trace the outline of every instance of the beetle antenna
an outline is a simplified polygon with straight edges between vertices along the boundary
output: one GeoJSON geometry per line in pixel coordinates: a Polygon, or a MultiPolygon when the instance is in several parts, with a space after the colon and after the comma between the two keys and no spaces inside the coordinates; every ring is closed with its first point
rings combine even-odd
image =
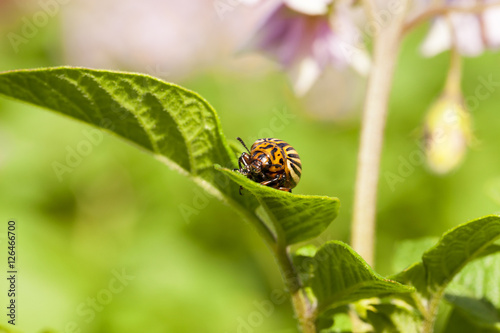
{"type": "Polygon", "coordinates": [[[248,153],[252,153],[250,151],[244,142],[240,137],[235,138],[241,143],[248,152],[248,153]]]}

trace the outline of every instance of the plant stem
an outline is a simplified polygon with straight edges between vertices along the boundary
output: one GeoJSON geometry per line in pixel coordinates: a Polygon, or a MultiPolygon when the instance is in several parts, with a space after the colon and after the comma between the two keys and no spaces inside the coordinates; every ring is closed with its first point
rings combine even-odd
{"type": "Polygon", "coordinates": [[[373,66],[369,78],[363,112],[360,148],[358,155],[358,165],[355,190],[354,207],[352,226],[352,246],[366,261],[369,265],[373,265],[374,253],[376,198],[384,130],[386,121],[388,101],[392,84],[394,69],[398,54],[401,30],[403,26],[407,3],[405,1],[403,12],[393,17],[392,21],[373,38],[373,66]]]}
{"type": "Polygon", "coordinates": [[[445,91],[447,95],[454,96],[461,96],[461,78],[462,74],[461,65],[461,57],[456,48],[452,47],[450,51],[450,63],[446,81],[445,86],[445,91]]]}
{"type": "Polygon", "coordinates": [[[315,320],[315,314],[312,310],[311,305],[303,289],[300,289],[292,295],[292,302],[299,324],[302,333],[316,333],[315,320]]]}
{"type": "Polygon", "coordinates": [[[402,34],[406,34],[408,33],[421,24],[436,16],[438,16],[453,13],[461,13],[478,14],[485,11],[485,10],[500,6],[500,3],[479,3],[471,6],[444,5],[432,7],[427,10],[406,23],[402,31],[402,34]]]}
{"type": "Polygon", "coordinates": [[[434,329],[434,325],[436,318],[439,306],[444,291],[444,287],[440,291],[433,295],[429,303],[427,313],[424,314],[424,320],[422,329],[422,333],[433,333],[434,329]]]}
{"type": "Polygon", "coordinates": [[[302,285],[297,272],[292,262],[288,252],[287,247],[278,246],[275,251],[275,255],[283,277],[286,287],[291,295],[291,299],[295,314],[302,332],[305,333],[316,333],[315,322],[315,311],[307,296],[302,288],[302,285]]]}

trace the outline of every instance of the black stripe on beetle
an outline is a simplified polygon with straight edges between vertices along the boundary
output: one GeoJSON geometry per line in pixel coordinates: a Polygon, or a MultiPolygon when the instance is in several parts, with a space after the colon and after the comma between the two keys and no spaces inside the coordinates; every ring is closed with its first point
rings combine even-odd
{"type": "Polygon", "coordinates": [[[301,169],[302,167],[301,163],[295,160],[291,159],[289,159],[290,162],[296,166],[301,169]]]}

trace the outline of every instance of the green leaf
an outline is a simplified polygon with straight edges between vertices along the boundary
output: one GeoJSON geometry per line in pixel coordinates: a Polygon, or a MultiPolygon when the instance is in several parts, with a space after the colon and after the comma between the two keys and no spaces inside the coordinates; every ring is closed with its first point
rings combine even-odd
{"type": "Polygon", "coordinates": [[[475,323],[477,326],[493,328],[500,328],[500,315],[498,309],[486,299],[479,299],[458,295],[446,294],[445,299],[450,303],[454,305],[456,309],[462,312],[464,316],[468,317],[470,321],[475,323]]]}
{"type": "Polygon", "coordinates": [[[495,215],[488,216],[460,225],[444,234],[436,246],[425,252],[422,258],[427,274],[428,286],[432,289],[437,289],[447,285],[460,270],[469,262],[481,255],[481,252],[488,248],[496,239],[500,237],[500,217],[495,215]]]}
{"type": "Polygon", "coordinates": [[[456,297],[456,295],[460,295],[479,300],[486,300],[492,304],[498,309],[500,309],[500,253],[496,253],[479,259],[466,266],[453,280],[448,287],[447,290],[448,297],[456,297]]]}
{"type": "Polygon", "coordinates": [[[393,268],[395,272],[401,271],[408,267],[414,263],[420,261],[424,252],[430,248],[438,242],[438,237],[424,237],[426,238],[414,239],[410,239],[399,242],[396,246],[394,253],[393,264],[393,268]]]}
{"type": "Polygon", "coordinates": [[[309,285],[309,280],[313,274],[314,260],[314,255],[316,254],[317,250],[316,246],[310,244],[296,250],[292,257],[293,263],[298,273],[300,278],[304,285],[309,285]]]}
{"type": "Polygon", "coordinates": [[[383,333],[416,333],[420,332],[420,328],[422,323],[422,319],[420,315],[411,309],[393,304],[381,304],[371,304],[372,309],[367,311],[367,318],[372,324],[376,332],[383,333]]]}
{"type": "Polygon", "coordinates": [[[213,108],[197,94],[181,87],[146,75],[79,68],[62,67],[58,68],[13,71],[0,73],[0,94],[58,112],[113,133],[140,147],[182,174],[189,176],[202,187],[223,201],[236,203],[252,214],[258,205],[257,201],[250,197],[240,197],[237,188],[225,177],[212,168],[215,163],[234,168],[237,160],[233,151],[228,145],[222,132],[219,120],[213,108]]]}
{"type": "MultiPolygon", "coordinates": [[[[425,296],[427,295],[427,284],[424,266],[421,262],[417,262],[409,266],[408,265],[409,263],[421,260],[423,253],[438,242],[438,237],[427,237],[425,238],[406,240],[397,244],[393,261],[393,266],[395,271],[403,270],[399,273],[389,277],[389,278],[402,283],[410,284],[415,287],[417,291],[425,296]]],[[[414,300],[406,295],[399,295],[410,304],[413,304],[414,300]]]]}
{"type": "Polygon", "coordinates": [[[467,315],[463,311],[458,308],[454,308],[451,312],[445,329],[441,332],[446,333],[500,333],[500,327],[486,327],[478,325],[467,315]]]}
{"type": "Polygon", "coordinates": [[[423,294],[429,293],[445,288],[448,284],[466,265],[475,260],[499,251],[498,245],[493,243],[496,239],[500,237],[500,217],[495,215],[491,215],[471,221],[456,227],[445,233],[435,246],[424,253],[422,257],[422,261],[414,264],[403,271],[391,277],[396,280],[405,283],[410,283],[414,286],[423,294]]]}
{"type": "Polygon", "coordinates": [[[328,315],[328,318],[324,317],[318,318],[316,322],[316,327],[319,333],[352,333],[352,321],[350,317],[348,312],[348,308],[346,308],[345,311],[339,312],[335,312],[328,315]]]}
{"type": "MultiPolygon", "coordinates": [[[[493,243],[500,235],[500,216],[493,215],[477,219],[458,226],[444,234],[437,244],[423,254],[422,261],[415,264],[393,277],[395,280],[415,286],[420,297],[412,299],[422,312],[426,312],[424,304],[431,304],[426,316],[435,316],[435,310],[439,304],[445,289],[453,278],[462,271],[467,264],[472,265],[483,260],[488,261],[492,253],[498,252],[498,245],[493,243]]],[[[494,290],[498,290],[498,275],[490,283],[490,293],[494,290]]],[[[482,276],[488,276],[488,268],[480,267],[476,272],[482,276]]],[[[469,280],[470,283],[475,285],[477,281],[469,280]]],[[[481,285],[479,279],[477,284],[481,285]]]]}
{"type": "MultiPolygon", "coordinates": [[[[264,208],[278,236],[287,245],[292,244],[315,237],[322,233],[337,216],[340,204],[338,199],[324,196],[298,195],[274,189],[255,182],[242,175],[238,172],[216,166],[216,168],[235,182],[235,188],[241,186],[245,189],[244,194],[250,192],[264,208]]],[[[248,194],[243,197],[250,197],[248,194]]]]}
{"type": "Polygon", "coordinates": [[[414,291],[414,289],[391,280],[384,278],[372,270],[370,266],[356,253],[347,245],[339,241],[331,241],[323,245],[314,256],[315,260],[313,276],[310,280],[310,284],[315,295],[318,301],[318,310],[320,313],[324,311],[344,304],[353,302],[361,299],[374,297],[392,293],[406,293],[414,291]]]}

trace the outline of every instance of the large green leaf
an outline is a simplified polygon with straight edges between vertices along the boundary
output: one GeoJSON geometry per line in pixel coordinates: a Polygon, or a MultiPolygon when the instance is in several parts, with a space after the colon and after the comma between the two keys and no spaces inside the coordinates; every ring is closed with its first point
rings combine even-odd
{"type": "Polygon", "coordinates": [[[458,226],[443,235],[437,245],[424,253],[422,260],[426,270],[429,288],[434,289],[446,286],[453,278],[466,264],[475,259],[495,241],[500,235],[500,216],[493,215],[477,219],[458,226]]]}
{"type": "Polygon", "coordinates": [[[239,195],[238,190],[229,180],[212,168],[215,163],[231,167],[236,167],[236,158],[233,151],[228,145],[222,132],[218,117],[212,107],[196,93],[147,75],[78,68],[61,67],[57,68],[13,71],[0,73],[0,94],[58,112],[114,133],[151,153],[157,158],[183,174],[190,176],[200,185],[223,201],[235,201],[252,212],[259,204],[251,197],[244,198],[239,195]]]}
{"type": "Polygon", "coordinates": [[[310,280],[310,284],[315,295],[318,301],[318,310],[320,313],[328,309],[365,298],[369,298],[391,293],[406,293],[411,292],[415,289],[384,278],[372,270],[370,266],[356,253],[347,245],[339,241],[331,241],[323,245],[317,252],[314,257],[315,261],[314,266],[313,275],[310,280]]]}
{"type": "Polygon", "coordinates": [[[254,182],[237,172],[219,167],[216,168],[222,172],[235,182],[235,187],[241,186],[255,197],[264,208],[267,214],[267,218],[272,224],[277,234],[279,239],[283,240],[285,244],[291,244],[306,240],[316,236],[325,230],[328,226],[337,216],[340,204],[338,199],[324,196],[298,195],[270,188],[254,182]]]}
{"type": "MultiPolygon", "coordinates": [[[[473,266],[480,262],[489,262],[493,254],[498,252],[498,245],[493,242],[500,237],[500,216],[490,215],[458,226],[444,234],[435,246],[426,251],[422,257],[422,261],[416,263],[393,277],[397,281],[410,284],[418,290],[418,296],[407,301],[418,306],[425,316],[431,320],[435,316],[442,297],[450,282],[455,278],[468,271],[466,265],[473,266]]],[[[484,294],[498,292],[499,280],[495,269],[491,270],[486,267],[477,267],[473,270],[478,276],[471,280],[472,274],[468,274],[467,281],[469,285],[480,289],[483,283],[489,286],[489,291],[483,290],[484,294]]],[[[470,311],[470,317],[480,318],[477,315],[477,310],[472,304],[468,307],[463,306],[464,302],[460,302],[461,312],[470,311]]],[[[468,293],[464,292],[464,287],[454,295],[448,294],[449,299],[460,300],[465,296],[469,297],[468,293]]],[[[456,309],[459,304],[454,304],[456,309]]]]}
{"type": "MultiPolygon", "coordinates": [[[[316,236],[336,217],[339,204],[337,199],[325,197],[293,195],[258,185],[245,178],[229,171],[219,172],[214,169],[214,163],[235,169],[237,158],[233,149],[227,144],[215,111],[205,100],[195,93],[178,86],[146,75],[79,68],[57,68],[15,71],[0,73],[0,94],[58,112],[111,132],[135,144],[176,170],[188,176],[222,201],[233,203],[246,216],[255,222],[259,219],[256,209],[261,205],[266,209],[265,214],[272,222],[282,244],[290,244],[316,236]],[[240,196],[238,185],[230,181],[242,182],[253,195],[240,196]]],[[[257,226],[270,241],[273,236],[258,221],[257,226]]]]}

